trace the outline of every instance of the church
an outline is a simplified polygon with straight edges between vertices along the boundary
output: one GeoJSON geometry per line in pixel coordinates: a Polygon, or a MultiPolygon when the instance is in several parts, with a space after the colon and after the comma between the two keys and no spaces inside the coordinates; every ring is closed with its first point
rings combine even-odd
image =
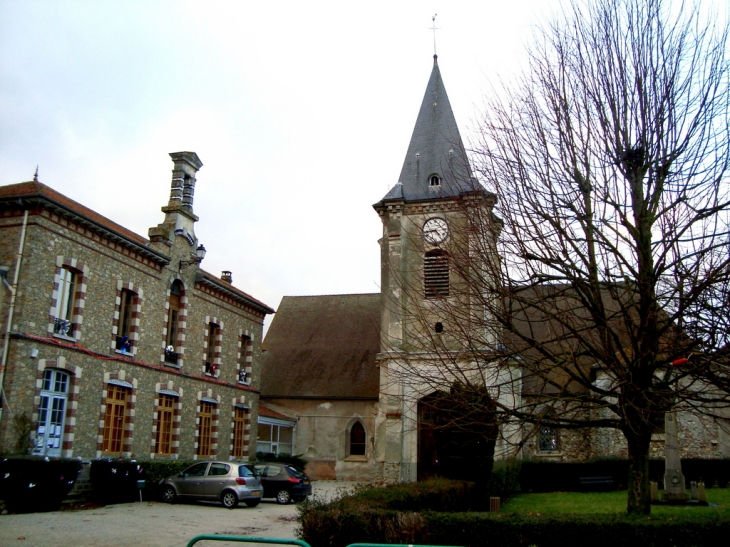
{"type": "MultiPolygon", "coordinates": [[[[497,327],[492,329],[482,300],[469,297],[475,274],[481,291],[489,288],[491,267],[500,267],[497,246],[502,221],[494,211],[496,196],[484,188],[473,175],[448,98],[436,55],[398,181],[374,207],[382,222],[380,293],[284,297],[264,341],[260,420],[270,420],[265,439],[259,434],[257,451],[302,455],[308,461],[307,470],[313,479],[367,480],[385,483],[414,481],[443,473],[449,455],[434,433],[435,414],[432,397],[454,382],[479,378],[497,404],[512,408],[521,404],[532,388],[521,376],[519,360],[500,361],[494,350],[501,344],[497,327]]],[[[626,444],[619,432],[612,430],[557,430],[551,427],[507,424],[500,428],[495,447],[495,458],[535,458],[556,461],[576,461],[599,457],[627,457],[626,444]]],[[[689,415],[681,417],[682,457],[720,458],[730,456],[730,435],[727,428],[689,415]]],[[[652,457],[664,457],[664,430],[652,437],[652,457]]]]}
{"type": "MultiPolygon", "coordinates": [[[[438,449],[424,432],[428,411],[419,403],[436,389],[427,379],[438,373],[438,359],[432,349],[436,343],[460,356],[453,318],[440,313],[439,302],[443,297],[461,298],[453,288],[465,281],[450,267],[449,260],[472,244],[464,202],[491,225],[494,238],[486,243],[496,258],[500,220],[492,211],[497,199],[473,177],[435,54],[433,66],[398,181],[373,208],[382,221],[381,256],[381,292],[374,294],[284,297],[264,342],[261,405],[288,416],[293,420],[285,437],[293,439],[292,453],[303,454],[312,477],[392,482],[417,480],[438,472],[438,449]]],[[[473,313],[483,313],[466,301],[462,302],[473,313]]],[[[259,451],[270,448],[259,436],[259,451]]],[[[498,374],[518,374],[509,367],[498,374]]],[[[486,341],[496,339],[487,332],[486,341]]]]}

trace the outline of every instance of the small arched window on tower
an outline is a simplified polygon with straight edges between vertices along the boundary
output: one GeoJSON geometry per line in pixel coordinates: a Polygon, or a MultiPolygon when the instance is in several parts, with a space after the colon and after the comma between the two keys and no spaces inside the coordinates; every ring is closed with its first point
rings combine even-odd
{"type": "Polygon", "coordinates": [[[444,251],[437,248],[426,253],[424,257],[424,296],[428,299],[448,297],[450,284],[449,273],[449,261],[448,254],[444,251]]]}
{"type": "Polygon", "coordinates": [[[439,176],[435,174],[432,174],[429,178],[429,186],[432,187],[436,187],[440,186],[441,180],[439,176]]]}

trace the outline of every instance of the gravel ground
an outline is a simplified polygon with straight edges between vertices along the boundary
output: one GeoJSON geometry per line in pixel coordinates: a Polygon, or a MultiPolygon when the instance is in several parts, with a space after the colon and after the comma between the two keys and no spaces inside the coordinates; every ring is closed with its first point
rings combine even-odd
{"type": "MultiPolygon", "coordinates": [[[[147,502],[111,505],[89,509],[0,516],[0,546],[8,547],[185,547],[191,538],[203,534],[240,535],[283,538],[296,538],[296,504],[281,506],[270,500],[264,500],[254,509],[241,504],[235,510],[226,510],[220,504],[196,503],[182,503],[171,505],[158,502],[147,502]]],[[[313,486],[314,497],[325,500],[354,486],[353,482],[330,481],[314,481],[313,486]]],[[[196,547],[222,547],[243,544],[217,541],[197,542],[196,547]]]]}

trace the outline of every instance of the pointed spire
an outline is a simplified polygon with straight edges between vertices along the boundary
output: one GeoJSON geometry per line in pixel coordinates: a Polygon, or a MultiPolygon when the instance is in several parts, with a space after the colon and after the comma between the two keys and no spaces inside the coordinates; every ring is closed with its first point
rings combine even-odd
{"type": "Polygon", "coordinates": [[[38,179],[39,173],[39,166],[37,165],[34,176],[33,181],[35,182],[39,182],[39,177],[38,179]]]}
{"type": "Polygon", "coordinates": [[[416,201],[452,197],[475,189],[475,184],[455,119],[441,76],[436,54],[433,55],[434,64],[397,185],[391,189],[383,199],[403,199],[407,201],[416,201]]]}

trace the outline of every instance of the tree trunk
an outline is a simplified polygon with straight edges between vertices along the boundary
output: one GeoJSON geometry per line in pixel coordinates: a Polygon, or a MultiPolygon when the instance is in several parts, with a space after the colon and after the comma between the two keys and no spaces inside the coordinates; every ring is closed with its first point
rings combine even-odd
{"type": "Polygon", "coordinates": [[[649,478],[649,449],[651,438],[651,432],[629,432],[623,431],[628,443],[629,462],[627,512],[630,515],[650,514],[651,510],[650,483],[649,478]]]}

